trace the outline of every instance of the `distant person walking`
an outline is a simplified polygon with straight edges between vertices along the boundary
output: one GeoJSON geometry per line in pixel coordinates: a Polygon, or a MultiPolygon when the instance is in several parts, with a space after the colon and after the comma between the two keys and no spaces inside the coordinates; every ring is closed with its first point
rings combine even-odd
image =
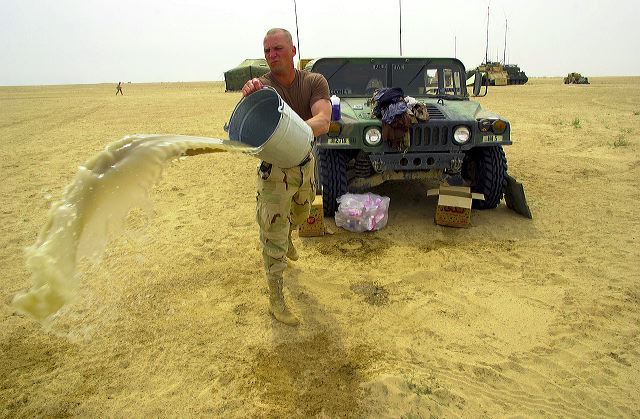
{"type": "Polygon", "coordinates": [[[118,82],[116,93],[116,97],[119,92],[122,96],[123,95],[122,86],[122,82],[118,82]]]}

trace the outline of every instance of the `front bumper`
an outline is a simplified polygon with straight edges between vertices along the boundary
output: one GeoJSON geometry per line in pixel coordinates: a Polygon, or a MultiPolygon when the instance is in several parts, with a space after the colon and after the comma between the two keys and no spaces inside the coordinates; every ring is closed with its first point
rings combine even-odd
{"type": "Polygon", "coordinates": [[[368,157],[374,169],[379,172],[386,170],[396,170],[400,171],[415,170],[448,170],[459,171],[461,167],[465,154],[462,152],[442,152],[436,153],[432,152],[428,153],[424,152],[408,152],[406,153],[370,153],[368,157]]]}

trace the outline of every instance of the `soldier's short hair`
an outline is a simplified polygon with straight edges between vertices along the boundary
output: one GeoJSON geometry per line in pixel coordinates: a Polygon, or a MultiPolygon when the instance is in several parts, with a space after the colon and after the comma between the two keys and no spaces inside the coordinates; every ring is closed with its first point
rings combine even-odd
{"type": "Polygon", "coordinates": [[[273,28],[269,30],[268,30],[265,36],[273,35],[279,32],[282,32],[290,43],[292,45],[293,45],[293,41],[291,33],[287,30],[282,28],[273,28]]]}

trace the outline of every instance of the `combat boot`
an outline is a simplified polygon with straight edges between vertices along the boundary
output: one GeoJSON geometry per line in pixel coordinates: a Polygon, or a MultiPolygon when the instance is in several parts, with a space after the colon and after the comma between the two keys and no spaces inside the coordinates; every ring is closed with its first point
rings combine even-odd
{"type": "Polygon", "coordinates": [[[292,241],[291,235],[293,227],[294,226],[290,226],[290,227],[288,235],[288,249],[286,255],[287,258],[292,261],[296,261],[300,258],[295,247],[292,241]]]}
{"type": "Polygon", "coordinates": [[[269,290],[269,300],[270,304],[269,311],[278,321],[290,326],[297,326],[300,322],[291,311],[290,311],[285,302],[283,292],[283,280],[282,276],[277,276],[269,275],[267,278],[269,290]]]}

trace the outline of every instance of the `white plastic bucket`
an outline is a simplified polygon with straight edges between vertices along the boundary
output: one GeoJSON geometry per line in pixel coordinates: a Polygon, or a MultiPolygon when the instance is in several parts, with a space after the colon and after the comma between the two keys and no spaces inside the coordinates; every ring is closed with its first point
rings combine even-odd
{"type": "Polygon", "coordinates": [[[245,97],[238,103],[231,116],[228,126],[228,133],[231,140],[237,141],[259,149],[254,155],[264,161],[272,164],[277,167],[288,168],[299,165],[311,153],[313,138],[313,133],[311,129],[283,100],[273,88],[264,88],[245,97]]]}

